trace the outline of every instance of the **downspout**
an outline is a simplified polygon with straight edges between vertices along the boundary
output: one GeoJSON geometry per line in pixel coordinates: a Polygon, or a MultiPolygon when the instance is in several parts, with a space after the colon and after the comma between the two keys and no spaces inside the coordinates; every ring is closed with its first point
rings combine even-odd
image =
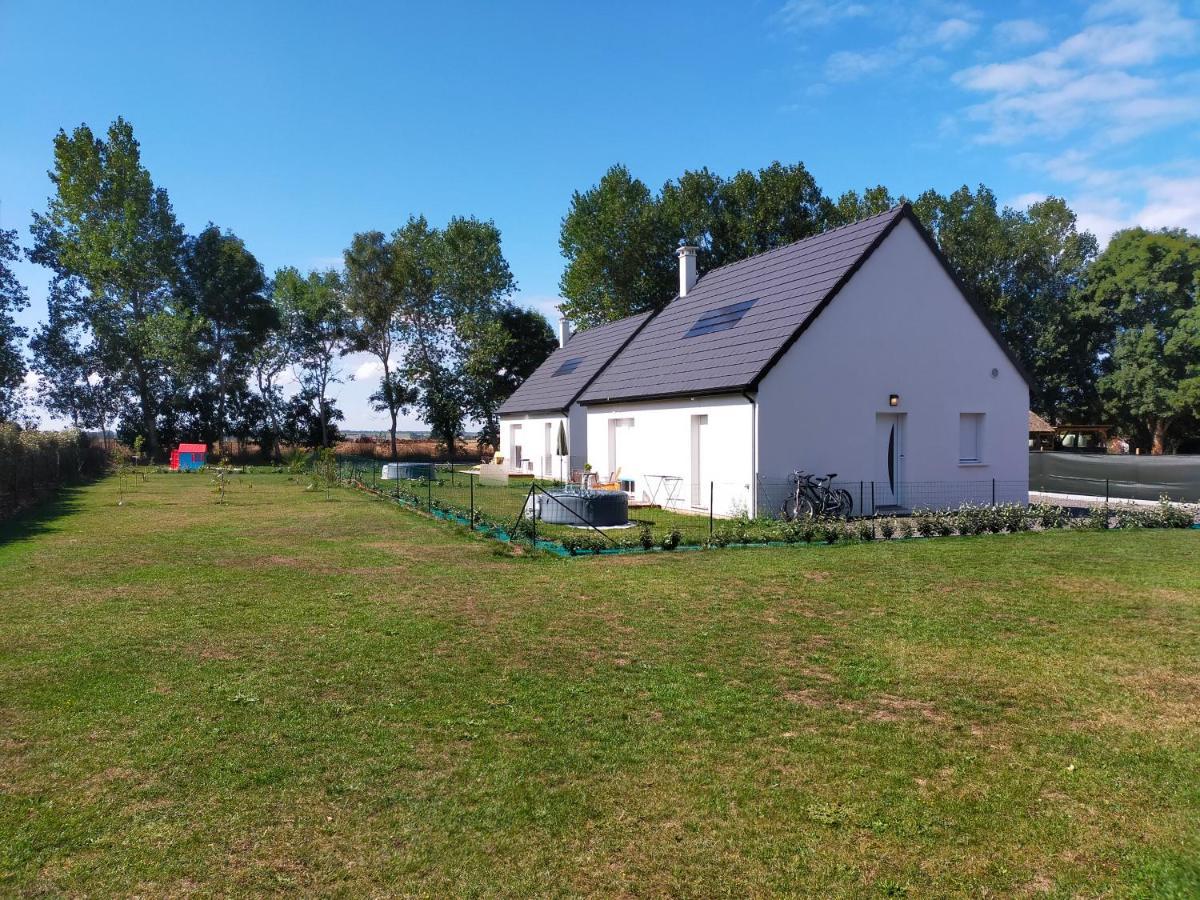
{"type": "Polygon", "coordinates": [[[756,518],[758,514],[757,508],[758,502],[758,484],[757,480],[758,470],[758,463],[757,452],[758,448],[757,433],[757,405],[755,397],[748,392],[743,390],[742,395],[749,403],[751,408],[751,463],[752,467],[751,476],[751,500],[749,512],[751,518],[756,518]]]}

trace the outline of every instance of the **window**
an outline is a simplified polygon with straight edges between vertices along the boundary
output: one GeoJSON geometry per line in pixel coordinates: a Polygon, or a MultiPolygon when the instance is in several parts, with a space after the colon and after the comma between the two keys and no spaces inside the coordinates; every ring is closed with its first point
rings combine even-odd
{"type": "Polygon", "coordinates": [[[701,316],[683,337],[693,337],[712,333],[729,329],[735,326],[756,301],[752,299],[718,308],[701,316]]]}
{"type": "Polygon", "coordinates": [[[574,373],[583,361],[583,357],[574,357],[566,360],[553,372],[551,377],[555,377],[568,374],[574,373]]]}
{"type": "Polygon", "coordinates": [[[978,463],[982,461],[982,439],[984,414],[980,413],[960,413],[959,458],[960,463],[978,463]]]}

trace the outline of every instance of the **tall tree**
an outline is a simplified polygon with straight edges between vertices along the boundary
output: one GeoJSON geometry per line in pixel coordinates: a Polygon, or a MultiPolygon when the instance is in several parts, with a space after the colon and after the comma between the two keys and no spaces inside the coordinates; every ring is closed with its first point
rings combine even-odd
{"type": "Polygon", "coordinates": [[[678,180],[666,182],[658,196],[620,164],[609,169],[594,188],[574,194],[561,228],[560,246],[567,263],[560,283],[566,314],[582,325],[589,326],[666,305],[676,294],[677,264],[672,251],[679,242],[699,246],[698,271],[703,272],[818,233],[836,216],[833,204],[825,197],[803,164],[787,165],[776,162],[756,172],[742,170],[726,181],[706,169],[684,172],[678,180]]]}
{"type": "Polygon", "coordinates": [[[292,357],[298,367],[297,377],[302,389],[301,394],[312,406],[314,417],[320,424],[321,447],[331,446],[329,387],[340,380],[336,365],[347,332],[348,318],[344,303],[344,289],[342,277],[334,270],[302,274],[294,268],[288,267],[277,271],[274,281],[275,298],[284,322],[292,357]]]}
{"type": "Polygon", "coordinates": [[[1096,257],[1098,244],[1092,233],[1078,230],[1075,214],[1061,198],[1046,198],[1021,211],[1005,211],[1010,257],[1002,286],[1000,308],[994,311],[1001,333],[1034,378],[1031,387],[1031,407],[1056,424],[1071,416],[1090,418],[1100,412],[1095,378],[1101,335],[1084,312],[1086,304],[1083,289],[1088,267],[1096,257]]]}
{"type": "Polygon", "coordinates": [[[86,322],[100,356],[135,397],[140,430],[152,457],[159,454],[157,423],[162,390],[164,342],[169,336],[163,320],[170,317],[169,303],[183,237],[165,190],[156,187],[141,160],[139,147],[129,123],[119,117],[109,128],[105,139],[97,138],[85,124],[68,134],[61,130],[54,140],[54,167],[49,174],[55,189],[44,214],[33,214],[33,259],[62,276],[76,276],[88,289],[77,318],[86,322]]]}
{"type": "Polygon", "coordinates": [[[463,364],[463,370],[470,415],[480,424],[479,446],[499,447],[499,431],[498,408],[557,347],[557,340],[551,326],[540,313],[508,304],[487,325],[476,332],[463,364]]]}
{"type": "Polygon", "coordinates": [[[1200,238],[1181,229],[1149,230],[1134,228],[1116,234],[1088,272],[1089,312],[1105,329],[1103,373],[1098,385],[1111,415],[1133,432],[1137,444],[1157,455],[1166,451],[1174,424],[1200,412],[1200,238]]]}
{"type": "Polygon", "coordinates": [[[345,351],[369,352],[380,361],[382,368],[380,388],[369,397],[375,410],[389,413],[390,458],[396,459],[398,455],[396,432],[398,417],[413,400],[412,391],[396,368],[394,357],[398,340],[403,336],[404,286],[399,283],[392,246],[381,231],[371,231],[354,235],[350,246],[344,253],[346,276],[346,303],[349,316],[348,339],[345,351]]]}
{"type": "Polygon", "coordinates": [[[561,227],[560,248],[567,262],[559,287],[566,300],[562,309],[572,320],[586,327],[666,305],[675,293],[676,261],[672,256],[673,232],[663,221],[658,202],[648,187],[621,165],[613,165],[594,188],[574,193],[561,227]]]}
{"type": "Polygon", "coordinates": [[[279,460],[279,441],[283,431],[283,419],[287,406],[278,380],[289,363],[290,353],[286,333],[280,329],[269,333],[263,342],[251,351],[249,363],[254,382],[255,390],[248,403],[247,418],[258,425],[254,430],[263,458],[270,460],[279,460]]]}
{"type": "Polygon", "coordinates": [[[16,324],[14,314],[28,306],[28,299],[24,288],[8,264],[19,260],[20,254],[15,230],[0,230],[0,422],[11,420],[15,417],[21,404],[20,392],[26,371],[25,361],[20,346],[26,335],[26,330],[16,324]]]}
{"type": "Polygon", "coordinates": [[[854,190],[844,192],[833,205],[831,216],[831,224],[837,226],[846,225],[877,214],[883,213],[902,202],[904,198],[896,198],[883,184],[867,188],[860,194],[854,190]]]}
{"type": "Polygon", "coordinates": [[[466,413],[481,424],[480,444],[496,445],[498,430],[497,407],[508,395],[498,393],[497,367],[502,369],[512,351],[508,324],[521,325],[519,315],[506,300],[517,286],[501,248],[501,233],[493,222],[454,216],[441,233],[437,272],[438,289],[455,334],[458,377],[466,413]],[[508,345],[498,355],[494,355],[501,344],[508,345]]]}
{"type": "Polygon", "coordinates": [[[446,266],[441,231],[430,226],[425,217],[410,217],[407,223],[392,234],[393,272],[402,297],[401,328],[406,347],[404,370],[405,377],[419,388],[416,404],[435,438],[445,446],[452,460],[464,430],[466,399],[459,367],[461,345],[457,337],[452,307],[440,287],[446,266]]]}
{"type": "Polygon", "coordinates": [[[195,354],[195,369],[201,396],[215,397],[216,405],[212,431],[206,436],[219,444],[227,436],[229,427],[228,408],[233,398],[244,394],[251,354],[278,325],[276,310],[266,294],[266,279],[261,266],[239,238],[210,224],[198,235],[187,240],[183,255],[178,288],[179,297],[193,319],[188,347],[195,354]]]}

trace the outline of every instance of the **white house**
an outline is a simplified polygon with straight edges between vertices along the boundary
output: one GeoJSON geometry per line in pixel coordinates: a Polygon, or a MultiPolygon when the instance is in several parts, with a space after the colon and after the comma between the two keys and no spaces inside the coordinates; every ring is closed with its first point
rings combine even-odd
{"type": "Polygon", "coordinates": [[[835,474],[854,496],[856,510],[955,505],[966,500],[1027,500],[1027,377],[982,310],[965,291],[907,203],[882,214],[711,271],[696,280],[694,248],[680,248],[680,291],[670,305],[628,330],[631,334],[574,400],[586,413],[571,413],[573,441],[583,435],[574,417],[586,418],[587,461],[600,473],[619,469],[622,486],[634,496],[684,510],[770,514],[780,510],[792,470],[835,474]]]}
{"type": "Polygon", "coordinates": [[[649,319],[648,312],[572,334],[565,318],[560,327],[560,346],[499,408],[501,454],[510,470],[532,473],[536,476],[564,480],[573,469],[583,468],[587,452],[587,415],[577,401],[580,395],[649,319]],[[560,454],[559,428],[564,432],[567,454],[560,454]]]}

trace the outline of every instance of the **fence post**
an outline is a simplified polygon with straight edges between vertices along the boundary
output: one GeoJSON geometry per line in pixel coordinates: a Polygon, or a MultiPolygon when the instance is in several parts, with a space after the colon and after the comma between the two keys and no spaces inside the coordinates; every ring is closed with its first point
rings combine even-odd
{"type": "MultiPolygon", "coordinates": [[[[860,479],[859,515],[865,515],[864,502],[864,481],[860,479]]],[[[872,515],[874,515],[874,510],[872,510],[872,515]]]]}
{"type": "Polygon", "coordinates": [[[876,514],[875,484],[874,480],[872,481],[870,494],[872,514],[876,514]]]}
{"type": "Polygon", "coordinates": [[[536,493],[537,489],[536,481],[532,484],[530,497],[532,503],[530,512],[531,530],[531,549],[536,549],[537,539],[537,518],[538,502],[536,493]]]}
{"type": "Polygon", "coordinates": [[[991,481],[991,485],[992,497],[991,503],[993,507],[996,505],[996,479],[993,477],[991,481]]]}
{"type": "Polygon", "coordinates": [[[427,510],[431,515],[432,511],[432,480],[433,472],[431,463],[431,470],[427,479],[427,510]]]}
{"type": "Polygon", "coordinates": [[[470,530],[474,531],[474,475],[469,476],[469,524],[470,530]]]}
{"type": "Polygon", "coordinates": [[[714,527],[714,482],[710,480],[710,492],[709,515],[709,537],[711,543],[714,527]]]}

